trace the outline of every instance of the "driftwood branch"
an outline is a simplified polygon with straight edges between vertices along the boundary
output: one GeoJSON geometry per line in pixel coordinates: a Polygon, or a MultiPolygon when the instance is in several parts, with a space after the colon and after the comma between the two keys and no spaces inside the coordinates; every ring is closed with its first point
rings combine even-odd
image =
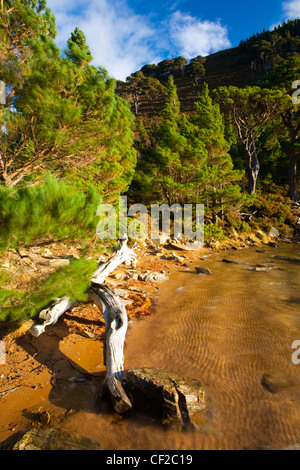
{"type": "Polygon", "coordinates": [[[93,275],[91,281],[96,284],[102,284],[105,280],[107,276],[111,273],[121,264],[128,261],[131,263],[132,267],[136,267],[136,255],[132,249],[127,246],[127,239],[124,239],[121,244],[120,249],[110,258],[103,264],[99,266],[93,275]]]}
{"type": "MultiPolygon", "coordinates": [[[[128,323],[126,310],[124,305],[118,295],[110,288],[102,283],[108,275],[124,262],[130,262],[135,268],[136,264],[136,256],[133,250],[127,246],[127,239],[122,239],[119,250],[109,259],[105,263],[100,265],[92,276],[90,288],[88,290],[89,299],[93,301],[103,313],[105,319],[104,356],[104,365],[106,365],[106,373],[105,384],[111,397],[116,412],[123,413],[131,408],[132,406],[123,389],[122,383],[123,379],[124,359],[124,345],[128,323]]],[[[44,310],[39,314],[39,318],[45,320],[42,325],[36,324],[30,329],[30,333],[34,336],[38,336],[43,333],[48,325],[55,324],[60,316],[75,305],[67,296],[54,301],[51,306],[44,310]]]]}
{"type": "Polygon", "coordinates": [[[35,337],[39,336],[46,331],[45,330],[48,325],[55,324],[61,315],[75,306],[75,303],[70,301],[69,297],[62,297],[64,298],[57,299],[46,309],[40,312],[39,317],[40,319],[45,320],[43,324],[36,324],[31,327],[30,332],[35,337]]]}

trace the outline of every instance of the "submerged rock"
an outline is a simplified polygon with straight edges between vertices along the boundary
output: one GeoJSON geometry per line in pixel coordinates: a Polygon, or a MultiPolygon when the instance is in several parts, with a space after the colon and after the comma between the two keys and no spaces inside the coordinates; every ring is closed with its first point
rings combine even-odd
{"type": "Polygon", "coordinates": [[[274,269],[278,269],[276,267],[270,266],[256,265],[258,266],[251,267],[247,267],[247,270],[251,271],[262,272],[268,272],[274,269]]]}
{"type": "Polygon", "coordinates": [[[13,450],[101,450],[100,444],[87,438],[80,436],[76,434],[72,434],[66,431],[54,428],[48,427],[46,428],[34,428],[29,431],[13,446],[13,450]]]}
{"type": "Polygon", "coordinates": [[[286,388],[290,387],[294,385],[293,381],[287,377],[283,374],[265,374],[264,376],[263,374],[261,381],[261,385],[271,393],[275,394],[286,388]]]}
{"type": "Polygon", "coordinates": [[[226,259],[222,259],[223,264],[224,263],[231,264],[240,264],[238,262],[226,259]]]}
{"type": "Polygon", "coordinates": [[[124,387],[133,398],[133,405],[136,410],[146,413],[161,420],[163,424],[170,426],[174,426],[181,429],[196,429],[203,426],[211,408],[211,403],[206,391],[202,384],[197,380],[176,373],[154,368],[138,368],[127,371],[124,387]]]}
{"type": "Polygon", "coordinates": [[[286,261],[297,263],[300,263],[300,258],[291,257],[285,256],[274,256],[275,259],[286,261]]]}
{"type": "Polygon", "coordinates": [[[295,450],[300,450],[300,443],[295,443],[281,449],[279,449],[285,451],[290,450],[288,451],[295,450]]]}

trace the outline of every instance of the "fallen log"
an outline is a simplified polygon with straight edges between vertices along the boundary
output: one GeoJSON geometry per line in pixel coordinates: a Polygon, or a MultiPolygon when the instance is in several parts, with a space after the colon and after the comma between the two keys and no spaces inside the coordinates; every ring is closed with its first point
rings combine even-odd
{"type": "MultiPolygon", "coordinates": [[[[103,312],[105,320],[105,332],[103,354],[104,365],[106,366],[106,375],[104,384],[107,388],[111,398],[114,408],[117,413],[124,413],[132,407],[131,403],[122,386],[124,365],[124,345],[128,323],[126,309],[120,298],[113,290],[103,283],[108,275],[112,272],[121,264],[126,261],[130,261],[131,265],[136,267],[136,256],[133,250],[127,246],[127,238],[120,241],[120,248],[115,254],[104,263],[99,266],[93,275],[91,281],[91,285],[88,291],[89,299],[93,301],[103,312]]],[[[41,312],[38,316],[45,321],[42,325],[36,324],[30,329],[30,333],[34,336],[39,336],[44,333],[47,326],[55,324],[60,316],[76,305],[67,296],[60,299],[55,299],[51,306],[41,312]]]]}

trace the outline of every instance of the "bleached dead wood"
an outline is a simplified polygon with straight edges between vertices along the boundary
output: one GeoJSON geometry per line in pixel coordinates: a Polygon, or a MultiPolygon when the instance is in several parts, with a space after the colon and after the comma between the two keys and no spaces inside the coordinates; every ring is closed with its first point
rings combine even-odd
{"type": "Polygon", "coordinates": [[[89,297],[99,308],[103,307],[103,312],[105,320],[104,355],[104,365],[106,365],[106,373],[105,384],[108,389],[115,411],[119,413],[123,413],[132,407],[130,401],[124,391],[122,386],[124,365],[124,345],[128,323],[126,309],[120,298],[116,295],[112,289],[105,285],[93,284],[89,290],[89,297]]]}
{"type": "MultiPolygon", "coordinates": [[[[88,289],[89,299],[93,301],[102,311],[105,319],[104,358],[104,363],[106,366],[106,373],[105,384],[107,387],[113,403],[115,411],[119,413],[123,413],[131,408],[131,404],[122,387],[124,360],[124,345],[127,328],[127,315],[125,307],[117,294],[110,288],[103,284],[105,278],[121,264],[126,261],[130,261],[131,265],[136,267],[136,256],[133,250],[127,246],[127,239],[122,239],[119,250],[109,259],[105,263],[100,265],[92,276],[90,289],[88,289]]],[[[51,306],[40,313],[39,317],[45,321],[42,325],[36,324],[30,329],[30,333],[34,336],[38,336],[43,333],[48,325],[55,324],[60,316],[76,304],[67,297],[55,300],[51,306]]]]}
{"type": "Polygon", "coordinates": [[[121,244],[120,249],[110,258],[103,264],[99,266],[95,272],[92,277],[92,282],[97,284],[101,284],[105,281],[106,277],[114,271],[118,266],[124,262],[129,261],[131,262],[132,267],[136,268],[136,255],[132,249],[127,246],[127,239],[123,239],[121,244]]]}
{"type": "Polygon", "coordinates": [[[46,321],[42,324],[37,324],[33,325],[29,331],[32,335],[36,337],[41,335],[45,330],[48,325],[55,324],[61,315],[72,308],[76,304],[70,301],[70,299],[68,296],[59,299],[55,299],[53,303],[46,309],[40,312],[39,318],[46,321]]]}

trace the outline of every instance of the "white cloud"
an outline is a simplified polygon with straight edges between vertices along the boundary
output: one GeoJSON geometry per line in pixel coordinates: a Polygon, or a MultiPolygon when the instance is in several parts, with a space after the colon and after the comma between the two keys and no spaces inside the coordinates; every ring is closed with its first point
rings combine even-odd
{"type": "Polygon", "coordinates": [[[103,0],[91,0],[87,1],[77,0],[75,11],[73,0],[48,0],[48,5],[54,13],[56,17],[58,32],[57,40],[60,47],[64,49],[68,38],[77,25],[87,36],[87,42],[94,58],[94,64],[103,66],[107,69],[110,75],[123,80],[143,65],[145,58],[154,62],[161,59],[151,48],[155,32],[147,18],[135,14],[122,2],[103,0]]]}
{"type": "Polygon", "coordinates": [[[300,17],[300,0],[289,0],[284,2],[283,3],[283,9],[285,20],[289,20],[287,19],[293,20],[300,17]]]}
{"type": "Polygon", "coordinates": [[[231,46],[228,36],[227,28],[221,25],[219,21],[213,22],[206,20],[203,21],[188,14],[183,13],[178,10],[172,14],[170,21],[170,33],[171,41],[176,45],[178,52],[186,58],[190,59],[198,55],[206,56],[211,53],[231,46]]]}
{"type": "Polygon", "coordinates": [[[145,63],[157,63],[164,59],[182,55],[188,59],[200,55],[205,55],[223,48],[230,47],[230,43],[227,36],[227,29],[218,22],[201,21],[197,18],[179,11],[169,12],[167,18],[159,22],[155,14],[143,15],[137,14],[129,8],[125,0],[72,0],[48,0],[47,4],[55,14],[58,31],[57,43],[64,50],[68,38],[77,25],[87,36],[87,42],[94,58],[94,64],[105,67],[111,76],[123,80],[133,72],[140,69],[145,63]]]}
{"type": "Polygon", "coordinates": [[[270,30],[272,30],[288,20],[293,20],[299,18],[300,18],[300,0],[287,0],[282,3],[282,13],[279,21],[275,23],[270,26],[270,30]]]}

